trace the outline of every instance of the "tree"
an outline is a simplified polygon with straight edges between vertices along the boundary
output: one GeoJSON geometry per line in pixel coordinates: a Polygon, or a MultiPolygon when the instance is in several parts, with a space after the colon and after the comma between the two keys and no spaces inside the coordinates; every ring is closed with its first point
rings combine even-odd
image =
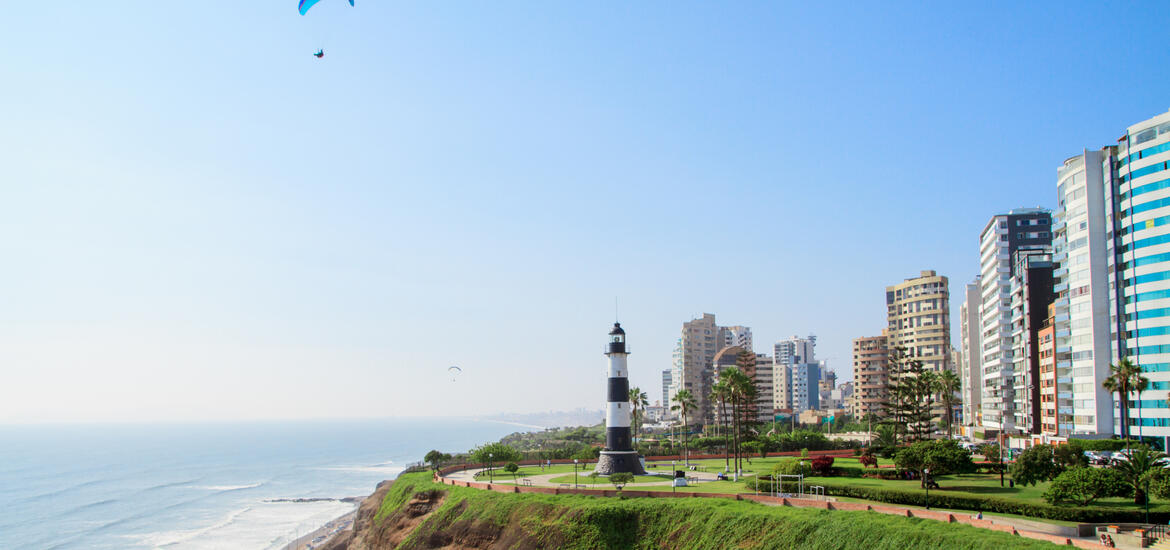
{"type": "Polygon", "coordinates": [[[936,392],[935,373],[925,370],[921,362],[913,358],[905,348],[897,347],[890,350],[888,362],[889,370],[889,381],[887,387],[887,400],[882,404],[884,417],[882,423],[895,429],[895,440],[899,434],[910,440],[924,439],[932,430],[934,398],[936,392]]]}
{"type": "Polygon", "coordinates": [[[1069,440],[1066,444],[1054,446],[1053,451],[1053,458],[1056,464],[1064,468],[1081,467],[1089,466],[1089,458],[1085,456],[1082,444],[1076,440],[1069,440]]]}
{"type": "Polygon", "coordinates": [[[869,447],[885,458],[892,458],[897,451],[897,430],[895,426],[887,424],[880,424],[875,431],[876,436],[869,447]]]}
{"type": "Polygon", "coordinates": [[[981,445],[977,449],[978,453],[984,457],[984,460],[991,463],[990,468],[994,473],[998,473],[1000,476],[1001,487],[1004,487],[1004,472],[1007,470],[1003,460],[1003,455],[1001,447],[997,444],[993,443],[986,443],[981,445]]]}
{"type": "Polygon", "coordinates": [[[1146,447],[1140,446],[1129,451],[1127,460],[1117,462],[1112,468],[1120,473],[1132,490],[1135,504],[1145,504],[1145,496],[1144,483],[1155,469],[1161,469],[1163,460],[1167,457],[1164,453],[1153,451],[1146,447]]]}
{"type": "Polygon", "coordinates": [[[952,371],[947,370],[939,374],[935,382],[937,391],[941,394],[941,399],[945,409],[945,420],[948,438],[952,437],[954,418],[954,406],[960,404],[960,402],[956,395],[961,389],[961,379],[952,371]]]}
{"type": "Polygon", "coordinates": [[[497,442],[483,445],[472,450],[471,455],[473,461],[479,463],[496,463],[519,462],[522,458],[522,454],[513,447],[497,442]]]}
{"type": "Polygon", "coordinates": [[[636,428],[635,434],[640,440],[645,411],[645,407],[649,406],[648,395],[638,387],[634,387],[629,389],[628,393],[636,428]]]}
{"type": "MultiPolygon", "coordinates": [[[[721,373],[720,378],[713,384],[709,399],[716,401],[720,412],[719,422],[716,426],[726,423],[728,419],[726,411],[726,404],[731,395],[731,386],[721,373]]],[[[731,445],[729,439],[730,435],[727,429],[723,430],[724,439],[725,461],[725,471],[730,470],[730,453],[731,445]]]]}
{"type": "Polygon", "coordinates": [[[742,447],[749,455],[754,454],[759,454],[762,458],[766,458],[765,444],[758,440],[750,440],[742,443],[742,447]]]}
{"type": "Polygon", "coordinates": [[[1102,381],[1102,387],[1108,391],[1117,393],[1119,397],[1121,422],[1120,435],[1123,440],[1128,440],[1129,434],[1128,417],[1130,392],[1137,391],[1139,386],[1143,390],[1147,388],[1149,381],[1142,374],[1141,368],[1130,361],[1128,357],[1124,357],[1117,363],[1110,366],[1110,375],[1102,381]]]}
{"type": "Polygon", "coordinates": [[[692,394],[689,390],[683,389],[675,393],[672,402],[671,411],[677,411],[682,419],[684,426],[683,440],[684,452],[684,462],[689,467],[689,450],[687,444],[689,433],[688,417],[697,409],[697,402],[692,394]]]}
{"type": "MultiPolygon", "coordinates": [[[[728,367],[720,371],[719,375],[720,381],[726,381],[732,406],[732,421],[733,427],[732,450],[734,462],[733,466],[736,473],[742,471],[741,452],[739,447],[741,439],[741,428],[744,423],[745,412],[754,410],[754,403],[756,396],[756,390],[753,380],[737,367],[728,367]]],[[[741,357],[750,352],[741,352],[741,357]]],[[[751,356],[753,366],[754,364],[754,355],[751,356]]]]}
{"type": "Polygon", "coordinates": [[[595,486],[596,481],[599,475],[599,473],[595,470],[594,470],[587,476],[591,478],[591,486],[595,486]]]}
{"type": "Polygon", "coordinates": [[[431,450],[424,456],[424,460],[431,465],[432,470],[437,471],[441,463],[452,458],[450,454],[447,454],[437,450],[431,450]]]}
{"type": "Polygon", "coordinates": [[[1104,468],[1078,467],[1069,469],[1057,476],[1042,497],[1051,504],[1071,503],[1080,506],[1086,506],[1098,498],[1109,496],[1116,496],[1124,492],[1127,487],[1124,477],[1115,470],[1104,468]]]}
{"type": "Polygon", "coordinates": [[[512,474],[514,478],[514,483],[517,478],[517,473],[519,469],[519,465],[515,462],[509,462],[504,468],[505,471],[512,474]]]}
{"type": "Polygon", "coordinates": [[[609,477],[612,484],[619,490],[621,490],[625,484],[631,483],[634,479],[633,474],[625,472],[611,474],[609,477]]]}
{"type": "Polygon", "coordinates": [[[920,486],[926,487],[926,469],[930,470],[932,475],[943,475],[955,473],[964,473],[973,470],[974,466],[970,452],[963,448],[954,439],[942,439],[938,440],[919,441],[898,451],[894,458],[896,466],[902,469],[914,471],[920,473],[920,486]]]}
{"type": "Polygon", "coordinates": [[[1009,468],[1013,480],[1017,483],[1028,485],[1034,485],[1039,482],[1052,480],[1065,470],[1063,466],[1057,464],[1055,460],[1053,446],[1045,444],[1033,446],[1023,451],[1009,468]]]}

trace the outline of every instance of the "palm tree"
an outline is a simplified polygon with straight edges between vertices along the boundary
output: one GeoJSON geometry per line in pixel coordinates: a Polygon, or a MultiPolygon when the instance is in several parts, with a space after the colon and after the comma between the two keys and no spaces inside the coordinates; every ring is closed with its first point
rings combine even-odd
{"type": "Polygon", "coordinates": [[[1160,463],[1166,456],[1163,452],[1153,451],[1143,446],[1139,446],[1129,452],[1126,460],[1117,462],[1113,467],[1122,474],[1133,488],[1135,504],[1144,504],[1146,496],[1142,483],[1157,469],[1162,468],[1160,463]]]}
{"type": "Polygon", "coordinates": [[[727,367],[720,372],[720,381],[726,383],[732,407],[732,426],[733,432],[732,441],[734,460],[734,470],[737,474],[742,469],[740,448],[741,432],[744,416],[752,410],[751,404],[754,404],[756,393],[755,385],[750,377],[737,367],[727,367]]]}
{"type": "Polygon", "coordinates": [[[672,401],[671,411],[678,411],[683,421],[684,427],[683,439],[684,451],[684,462],[689,467],[689,450],[688,445],[689,431],[688,416],[695,411],[697,407],[697,402],[692,394],[689,390],[683,389],[676,392],[672,401]]]}
{"type": "Polygon", "coordinates": [[[948,439],[952,436],[954,419],[953,416],[954,405],[958,404],[958,399],[954,396],[961,389],[961,379],[952,371],[947,370],[941,373],[936,380],[937,391],[941,394],[941,398],[946,411],[947,435],[948,439]]]}
{"type": "Polygon", "coordinates": [[[1145,390],[1148,386],[1148,380],[1142,374],[1141,368],[1133,363],[1127,358],[1123,358],[1117,363],[1110,366],[1110,376],[1102,381],[1103,388],[1109,391],[1118,393],[1120,406],[1120,436],[1128,442],[1129,437],[1128,420],[1129,396],[1131,392],[1145,390]]]}
{"type": "Polygon", "coordinates": [[[632,412],[636,429],[635,434],[639,440],[641,435],[642,419],[645,413],[645,409],[649,404],[648,399],[648,395],[637,387],[633,387],[628,390],[628,399],[631,404],[632,412]],[[641,408],[641,417],[639,414],[639,408],[641,408]]]}
{"type": "MultiPolygon", "coordinates": [[[[731,393],[729,385],[721,372],[719,380],[713,384],[709,399],[718,403],[720,414],[720,422],[715,425],[727,422],[726,405],[731,393]]],[[[727,439],[729,436],[728,432],[724,429],[725,447],[725,471],[730,469],[730,444],[727,439]]]]}

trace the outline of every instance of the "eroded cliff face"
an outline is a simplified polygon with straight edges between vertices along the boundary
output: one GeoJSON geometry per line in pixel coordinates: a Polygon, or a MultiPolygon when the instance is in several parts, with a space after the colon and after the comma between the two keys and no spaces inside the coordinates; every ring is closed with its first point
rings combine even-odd
{"type": "Polygon", "coordinates": [[[406,550],[443,549],[447,550],[464,549],[488,550],[557,548],[561,542],[533,528],[534,518],[509,517],[505,523],[466,518],[464,513],[469,505],[466,501],[456,503],[444,510],[440,516],[436,514],[447,497],[447,491],[431,489],[413,493],[403,505],[378,521],[376,515],[390,489],[391,482],[383,482],[359,507],[352,530],[340,534],[324,546],[323,550],[388,550],[400,548],[406,550]]]}

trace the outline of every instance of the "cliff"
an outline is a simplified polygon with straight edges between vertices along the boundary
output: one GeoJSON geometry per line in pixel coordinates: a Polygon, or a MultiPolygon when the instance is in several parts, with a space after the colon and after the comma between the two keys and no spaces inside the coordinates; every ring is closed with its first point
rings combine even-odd
{"type": "Polygon", "coordinates": [[[831,511],[767,506],[750,502],[715,499],[625,499],[567,495],[509,494],[434,484],[428,474],[405,474],[393,483],[384,482],[360,505],[354,530],[330,542],[327,550],[498,549],[568,548],[573,549],[695,549],[791,548],[830,549],[853,548],[903,550],[919,548],[973,549],[1052,548],[1050,543],[956,524],[862,512],[831,511]]]}

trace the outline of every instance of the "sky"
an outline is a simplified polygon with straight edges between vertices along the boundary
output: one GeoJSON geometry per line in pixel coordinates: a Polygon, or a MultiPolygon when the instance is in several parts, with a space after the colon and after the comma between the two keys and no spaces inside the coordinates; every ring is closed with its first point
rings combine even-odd
{"type": "Polygon", "coordinates": [[[5,53],[0,72],[0,423],[178,421],[469,415],[603,407],[605,385],[604,341],[616,314],[629,334],[631,381],[656,401],[682,323],[709,311],[720,324],[752,326],[758,352],[791,335],[818,335],[817,354],[848,379],[852,338],[879,334],[885,323],[884,288],[930,268],[950,277],[954,318],[962,288],[978,271],[978,235],[990,216],[1017,207],[1054,206],[1056,167],[1083,149],[1113,144],[1127,126],[1170,110],[1170,51],[1163,44],[1170,6],[1165,2],[900,3],[692,2],[396,2],[323,0],[302,18],[291,0],[180,2],[10,2],[0,13],[5,53]],[[464,369],[452,382],[448,366],[464,369]]]}

